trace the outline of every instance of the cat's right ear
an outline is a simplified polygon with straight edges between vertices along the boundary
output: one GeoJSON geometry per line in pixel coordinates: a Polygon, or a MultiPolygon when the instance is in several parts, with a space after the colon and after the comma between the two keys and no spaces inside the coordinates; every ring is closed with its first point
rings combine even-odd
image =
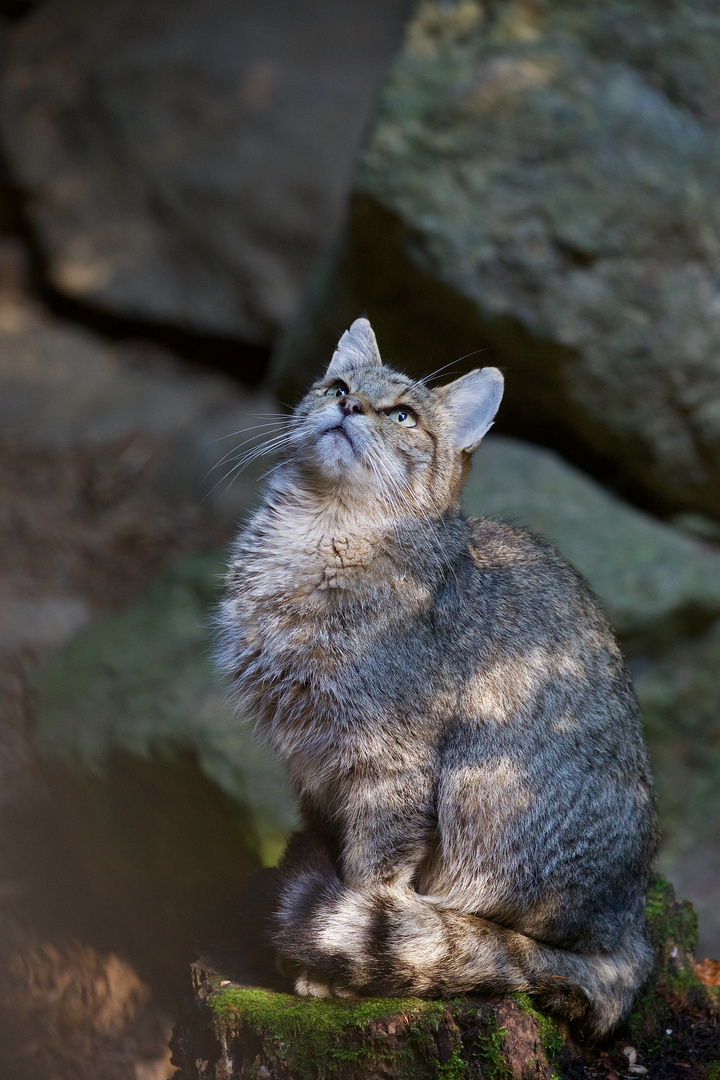
{"type": "Polygon", "coordinates": [[[492,425],[503,395],[504,387],[504,379],[502,373],[495,367],[488,367],[481,369],[477,369],[440,389],[444,406],[449,416],[453,439],[456,449],[472,452],[492,425]]]}
{"type": "Polygon", "coordinates": [[[349,330],[345,331],[341,337],[326,373],[326,378],[337,376],[352,369],[371,366],[380,366],[382,363],[375,336],[369,321],[365,318],[359,318],[353,322],[349,330]]]}

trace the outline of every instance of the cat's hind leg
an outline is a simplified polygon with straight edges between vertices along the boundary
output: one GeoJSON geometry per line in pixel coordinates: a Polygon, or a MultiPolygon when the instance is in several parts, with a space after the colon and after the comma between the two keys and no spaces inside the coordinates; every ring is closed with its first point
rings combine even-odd
{"type": "Polygon", "coordinates": [[[543,1005],[565,1018],[584,1023],[598,1035],[607,1033],[629,1012],[636,992],[652,968],[652,952],[640,927],[630,926],[608,951],[578,952],[552,947],[485,919],[429,905],[408,887],[379,887],[362,891],[344,886],[330,861],[314,850],[310,839],[285,867],[284,881],[275,918],[274,941],[281,952],[307,970],[297,988],[301,994],[322,983],[333,995],[346,991],[385,996],[444,996],[473,991],[497,996],[519,991],[534,994],[543,1005]]]}

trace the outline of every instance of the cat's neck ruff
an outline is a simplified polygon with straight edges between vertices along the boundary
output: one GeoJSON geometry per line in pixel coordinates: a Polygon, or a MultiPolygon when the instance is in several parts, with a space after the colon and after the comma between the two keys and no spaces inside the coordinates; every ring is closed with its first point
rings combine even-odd
{"type": "Polygon", "coordinates": [[[283,593],[288,601],[301,600],[314,594],[316,600],[328,601],[334,596],[350,599],[354,587],[362,577],[365,588],[376,578],[381,591],[394,590],[408,580],[408,555],[412,554],[416,570],[426,564],[430,573],[447,557],[447,529],[437,514],[434,523],[424,508],[411,517],[403,516],[370,494],[341,492],[332,495],[304,484],[301,472],[289,462],[274,478],[263,505],[257,512],[244,536],[244,554],[257,585],[264,581],[270,594],[276,598],[283,593]]]}
{"type": "Polygon", "coordinates": [[[313,547],[336,536],[349,536],[363,540],[364,544],[377,547],[398,528],[398,517],[371,489],[333,488],[319,489],[307,483],[301,471],[289,464],[277,477],[267,494],[266,508],[276,534],[298,549],[302,547],[304,541],[313,547]]]}

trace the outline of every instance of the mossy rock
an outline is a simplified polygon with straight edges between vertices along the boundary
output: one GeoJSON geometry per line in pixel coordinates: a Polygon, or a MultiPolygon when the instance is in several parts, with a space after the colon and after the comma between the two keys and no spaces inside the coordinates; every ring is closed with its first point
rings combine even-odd
{"type": "Polygon", "coordinates": [[[631,658],[630,668],[640,705],[655,783],[662,840],[658,866],[682,894],[691,896],[699,919],[698,958],[720,955],[720,905],[717,898],[720,885],[720,849],[717,843],[717,823],[720,818],[720,679],[720,620],[706,633],[680,642],[660,656],[631,658]]]}
{"type": "Polygon", "coordinates": [[[710,1079],[720,1067],[720,1014],[717,989],[704,987],[693,974],[697,921],[690,903],[677,903],[671,885],[657,877],[648,896],[648,928],[656,953],[656,967],[626,1024],[601,1044],[536,1009],[525,994],[498,1000],[469,996],[446,1000],[394,999],[306,999],[262,987],[245,985],[231,977],[237,970],[237,960],[221,953],[192,965],[193,993],[176,1026],[172,1045],[178,1080],[366,1080],[389,1077],[401,1080],[527,1080],[561,1079],[592,1075],[593,1066],[627,1075],[627,1049],[632,1046],[649,1080],[666,1080],[677,1075],[710,1079]],[[675,1061],[692,1062],[691,1071],[675,1072],[675,1061]]]}
{"type": "Polygon", "coordinates": [[[296,821],[294,804],[280,771],[267,750],[252,737],[252,725],[236,711],[214,663],[212,621],[221,593],[227,558],[223,551],[184,559],[163,573],[145,597],[122,613],[94,623],[38,670],[34,678],[34,745],[42,761],[66,768],[78,781],[103,779],[118,755],[171,768],[181,761],[193,758],[203,779],[223,796],[245,809],[252,824],[253,841],[264,863],[275,861],[296,821]]]}
{"type": "Polygon", "coordinates": [[[294,806],[277,766],[252,737],[251,726],[236,712],[212,661],[210,622],[222,585],[225,557],[219,553],[186,559],[163,573],[147,596],[120,614],[96,622],[36,671],[33,683],[34,742],[60,831],[77,865],[77,890],[90,916],[101,923],[101,944],[131,957],[154,984],[165,985],[176,976],[179,987],[198,943],[239,922],[238,902],[246,875],[277,856],[294,822],[294,806]]]}
{"type": "Polygon", "coordinates": [[[461,1080],[472,1077],[551,1079],[557,1075],[556,1060],[563,1052],[567,1034],[551,1020],[536,1012],[524,996],[495,1001],[467,998],[445,1001],[411,998],[307,999],[256,987],[225,985],[219,974],[199,964],[194,967],[195,999],[193,1019],[186,1013],[174,1033],[172,1062],[181,1067],[176,1080],[237,1080],[245,1078],[294,1080],[396,1078],[400,1080],[461,1080]]]}

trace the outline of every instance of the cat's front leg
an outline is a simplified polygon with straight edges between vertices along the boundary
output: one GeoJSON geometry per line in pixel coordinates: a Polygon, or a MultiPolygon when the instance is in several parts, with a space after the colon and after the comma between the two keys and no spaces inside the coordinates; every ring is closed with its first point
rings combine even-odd
{"type": "Polygon", "coordinates": [[[322,977],[306,968],[301,970],[294,983],[294,992],[299,996],[306,996],[320,998],[334,997],[349,998],[356,996],[355,991],[336,982],[323,981],[322,977]]]}

